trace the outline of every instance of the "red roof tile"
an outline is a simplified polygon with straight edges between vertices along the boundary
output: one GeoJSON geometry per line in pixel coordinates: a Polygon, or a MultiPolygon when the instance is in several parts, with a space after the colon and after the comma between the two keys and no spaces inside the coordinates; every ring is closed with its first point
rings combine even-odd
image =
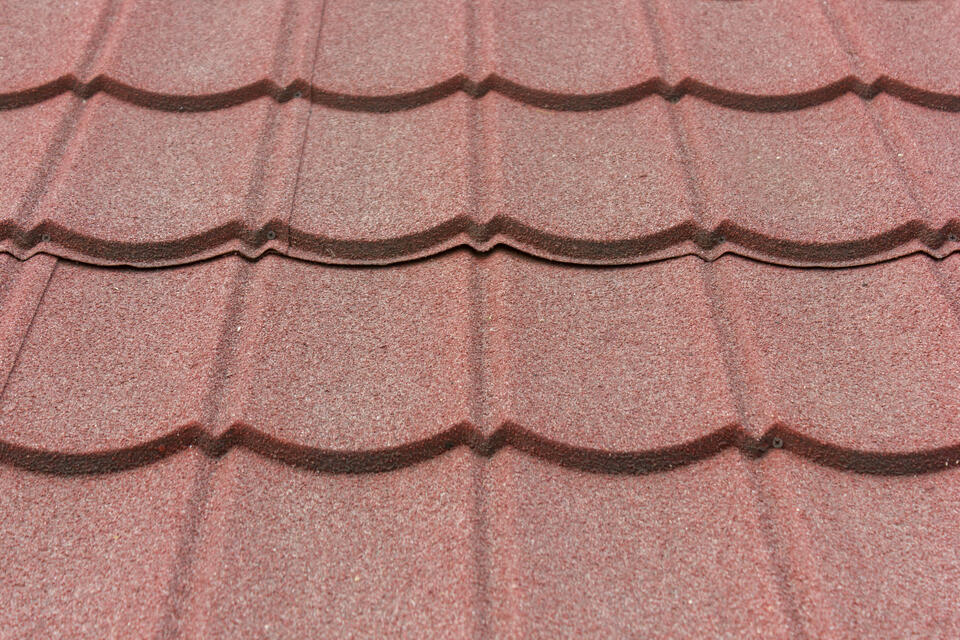
{"type": "MultiPolygon", "coordinates": [[[[929,31],[946,42],[957,17],[931,0],[894,9],[880,2],[868,20],[854,17],[848,5],[796,6],[702,1],[691,3],[652,2],[645,8],[622,4],[600,16],[586,4],[500,5],[447,3],[426,13],[413,1],[380,7],[338,1],[319,9],[291,1],[282,7],[265,2],[171,9],[138,2],[107,6],[100,19],[87,19],[87,54],[74,53],[73,34],[53,51],[63,73],[29,89],[9,79],[4,104],[40,103],[0,114],[11,139],[49,140],[45,152],[17,146],[11,196],[21,205],[2,235],[7,249],[22,259],[36,251],[43,227],[51,230],[47,252],[97,263],[155,266],[237,251],[256,256],[267,248],[323,262],[391,262],[429,255],[463,242],[484,249],[498,242],[557,260],[594,263],[634,263],[694,252],[709,258],[726,251],[786,264],[860,264],[922,250],[938,257],[954,248],[955,206],[929,194],[931,182],[954,195],[956,162],[931,161],[922,175],[912,170],[920,161],[900,161],[925,133],[953,126],[954,118],[929,106],[956,110],[960,96],[942,54],[927,52],[929,31]],[[854,31],[903,23],[914,58],[888,52],[879,58],[909,70],[872,73],[865,66],[881,36],[864,45],[854,31]],[[58,116],[50,96],[69,89],[82,97],[107,92],[58,116]],[[233,205],[252,181],[261,199],[247,217],[233,205]],[[114,223],[139,220],[134,211],[148,216],[155,231],[128,235],[114,223]],[[57,200],[36,202],[40,190],[75,201],[83,217],[57,200]],[[216,110],[208,116],[164,115],[164,110],[216,110]],[[307,118],[301,96],[319,104],[307,118]],[[565,112],[556,114],[529,108],[530,102],[565,112]],[[198,167],[188,181],[180,179],[192,162],[198,167]],[[292,104],[278,111],[265,97],[292,104]],[[303,177],[296,192],[284,177],[303,177]],[[354,113],[397,109],[394,115],[354,113]],[[125,171],[126,162],[151,169],[125,171]],[[154,188],[136,181],[159,179],[154,188]]],[[[14,8],[17,32],[52,28],[29,8],[14,8]]]]}
{"type": "Polygon", "coordinates": [[[787,258],[823,263],[871,256],[892,245],[890,235],[903,242],[914,236],[903,226],[925,224],[905,182],[877,134],[869,106],[855,96],[843,96],[832,102],[798,111],[772,114],[721,109],[696,99],[684,100],[679,109],[685,121],[705,201],[706,227],[719,229],[728,225],[730,237],[760,235],[768,253],[784,252],[787,258]]]}
{"type": "Polygon", "coordinates": [[[92,39],[101,39],[109,19],[110,0],[78,0],[74,1],[54,0],[4,0],[4,20],[0,25],[0,104],[17,104],[47,99],[74,86],[77,72],[90,65],[92,39]]]}
{"type": "Polygon", "coordinates": [[[843,31],[849,46],[854,47],[858,73],[866,82],[873,82],[884,89],[916,95],[925,93],[956,96],[960,87],[960,73],[951,53],[960,35],[960,11],[955,3],[942,0],[925,1],[913,4],[877,1],[862,3],[849,0],[832,0],[828,13],[843,31]],[[898,46],[893,39],[901,42],[910,46],[898,46]]]}
{"type": "Polygon", "coordinates": [[[9,637],[150,637],[158,633],[170,607],[168,595],[182,569],[183,542],[200,475],[211,463],[200,453],[190,451],[120,474],[98,474],[84,477],[26,473],[15,466],[0,466],[0,508],[5,516],[0,521],[0,560],[4,564],[3,597],[5,604],[0,611],[3,634],[9,637]]]}
{"type": "Polygon", "coordinates": [[[412,263],[392,269],[365,270],[326,268],[269,255],[250,267],[244,305],[250,310],[236,323],[242,342],[236,360],[237,376],[231,376],[230,388],[239,405],[226,407],[234,418],[283,442],[329,451],[375,451],[420,442],[470,420],[471,382],[471,307],[469,257],[461,252],[435,260],[412,263]],[[252,341],[243,334],[245,324],[252,341]]]}
{"type": "Polygon", "coordinates": [[[310,260],[361,262],[404,259],[411,244],[435,252],[435,243],[456,232],[443,230],[465,222],[470,198],[469,135],[468,124],[473,100],[466,96],[458,95],[413,110],[386,114],[345,111],[317,107],[311,112],[303,146],[297,193],[290,213],[290,252],[310,260]]]}
{"type": "Polygon", "coordinates": [[[108,1],[0,4],[0,234],[0,556],[8,579],[0,581],[0,637],[578,636],[949,637],[960,635],[954,595],[959,589],[960,303],[958,8],[947,1],[673,2],[480,2],[249,1],[206,4],[108,1]]]}
{"type": "Polygon", "coordinates": [[[484,99],[484,134],[489,126],[489,144],[496,161],[491,160],[489,184],[495,185],[497,192],[486,192],[493,201],[487,208],[502,221],[511,243],[538,253],[567,253],[593,260],[644,261],[643,253],[682,239],[682,229],[698,224],[671,123],[671,105],[660,99],[641,101],[624,107],[589,114],[538,110],[497,95],[484,99]]]}
{"type": "Polygon", "coordinates": [[[782,556],[783,578],[791,584],[792,602],[797,618],[808,637],[952,636],[960,632],[960,620],[955,613],[955,594],[960,584],[960,556],[954,543],[959,480],[956,469],[933,475],[894,477],[858,474],[812,465],[788,455],[775,455],[757,472],[769,506],[771,535],[782,556]]]}
{"type": "MultiPolygon", "coordinates": [[[[0,412],[2,440],[11,444],[66,453],[121,449],[159,438],[187,423],[204,423],[204,398],[215,363],[213,359],[231,291],[232,261],[223,260],[184,269],[122,272],[66,263],[49,267],[41,304],[26,311],[32,315],[28,334],[23,337],[17,359],[6,381],[0,412]]],[[[27,286],[36,291],[43,291],[27,278],[34,275],[26,271],[13,286],[27,286]]]]}
{"type": "Polygon", "coordinates": [[[403,2],[382,3],[375,0],[352,0],[348,2],[326,2],[323,8],[322,37],[317,40],[317,52],[312,77],[305,78],[331,96],[360,97],[397,96],[427,88],[455,77],[464,71],[468,33],[467,21],[470,10],[466,3],[455,0],[407,0],[403,2]]]}
{"type": "Polygon", "coordinates": [[[738,333],[737,351],[745,369],[750,369],[747,408],[748,421],[759,431],[777,420],[800,429],[805,436],[843,447],[898,452],[925,450],[960,442],[960,400],[954,393],[960,383],[956,348],[949,346],[960,339],[960,326],[952,288],[957,286],[960,262],[954,255],[939,265],[917,255],[881,265],[846,271],[816,271],[758,267],[751,263],[724,259],[717,262],[717,285],[738,333]]]}
{"type": "Polygon", "coordinates": [[[432,634],[468,638],[477,625],[473,479],[478,462],[468,450],[453,451],[449,455],[384,476],[380,474],[331,475],[293,468],[237,449],[224,456],[211,471],[209,497],[195,550],[189,590],[178,608],[182,615],[179,631],[183,637],[383,636],[432,634]]]}
{"type": "Polygon", "coordinates": [[[477,12],[476,20],[489,23],[488,29],[478,30],[474,47],[491,58],[490,68],[473,70],[472,77],[479,77],[478,71],[493,73],[516,86],[519,92],[548,96],[571,96],[598,95],[651,82],[658,74],[654,42],[646,23],[642,4],[621,0],[608,3],[601,12],[586,2],[566,2],[555,0],[539,3],[520,3],[503,0],[491,0],[477,12]]]}
{"type": "Polygon", "coordinates": [[[661,474],[633,476],[584,475],[512,452],[506,452],[495,460],[483,480],[492,551],[487,561],[491,577],[490,635],[520,637],[562,635],[575,628],[579,634],[597,637],[644,635],[664,637],[725,636],[789,637],[791,628],[783,595],[778,588],[778,573],[758,507],[759,493],[751,479],[750,463],[734,452],[726,452],[697,465],[661,474]],[[722,577],[717,575],[716,567],[723,567],[722,577]]]}
{"type": "Polygon", "coordinates": [[[782,104],[790,97],[799,102],[821,101],[836,93],[836,86],[852,75],[850,64],[817,0],[724,3],[713,0],[652,0],[650,4],[656,16],[654,23],[666,55],[666,81],[673,85],[687,84],[719,100],[760,105],[782,104]]]}
{"type": "Polygon", "coordinates": [[[270,101],[263,99],[240,106],[186,118],[176,113],[155,111],[145,120],[143,109],[99,94],[85,104],[74,135],[54,174],[54,180],[23,227],[49,229],[50,237],[72,245],[73,253],[95,252],[163,258],[183,244],[201,246],[217,239],[240,235],[245,216],[247,190],[254,177],[258,140],[269,116],[270,101]]]}
{"type": "Polygon", "coordinates": [[[710,265],[692,257],[627,268],[566,267],[502,251],[479,258],[458,250],[426,260],[385,268],[326,267],[269,254],[254,263],[229,258],[158,270],[114,270],[37,258],[10,265],[8,328],[19,347],[0,401],[0,434],[13,455],[41,455],[28,465],[50,470],[91,461],[136,465],[136,455],[163,455],[193,443],[214,451],[237,443],[307,466],[393,468],[465,443],[481,453],[508,446],[581,467],[614,464],[645,467],[687,463],[733,445],[747,452],[769,448],[772,436],[797,445],[800,455],[866,468],[934,469],[960,441],[956,387],[960,379],[954,360],[960,330],[952,296],[960,289],[959,258],[949,257],[940,266],[918,256],[851,270],[799,270],[726,257],[710,265]]]}
{"type": "Polygon", "coordinates": [[[273,77],[279,73],[275,62],[280,56],[289,54],[289,43],[280,41],[278,36],[284,16],[283,0],[269,0],[243,4],[234,3],[148,2],[124,3],[118,11],[115,24],[105,40],[103,51],[90,75],[105,75],[114,82],[130,87],[139,92],[166,95],[202,95],[224,93],[273,77]]]}

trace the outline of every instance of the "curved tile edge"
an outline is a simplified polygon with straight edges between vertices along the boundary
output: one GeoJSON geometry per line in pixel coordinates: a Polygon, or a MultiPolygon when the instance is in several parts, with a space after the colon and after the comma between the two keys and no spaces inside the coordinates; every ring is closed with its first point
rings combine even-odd
{"type": "Polygon", "coordinates": [[[281,440],[248,425],[236,423],[216,437],[196,424],[187,425],[162,437],[126,448],[88,453],[69,453],[37,449],[0,441],[0,463],[38,473],[67,476],[115,473],[155,463],[189,448],[197,448],[209,457],[218,458],[235,448],[241,448],[288,465],[318,473],[353,474],[387,472],[418,464],[460,447],[467,447],[480,456],[489,457],[507,447],[560,466],[589,473],[639,475],[663,472],[710,458],[727,449],[736,448],[750,458],[761,458],[778,448],[818,465],[861,474],[894,476],[931,473],[960,467],[960,443],[910,452],[877,452],[835,445],[806,436],[798,428],[775,423],[760,437],[752,436],[739,425],[730,424],[689,442],[641,451],[615,451],[575,446],[545,438],[517,424],[506,422],[486,437],[470,423],[457,424],[427,439],[381,449],[343,451],[307,446],[281,440]]]}
{"type": "Polygon", "coordinates": [[[558,92],[527,86],[494,73],[478,80],[459,74],[427,87],[382,95],[348,94],[316,86],[301,78],[282,86],[268,77],[225,91],[202,94],[180,94],[159,92],[134,86],[101,74],[88,81],[82,81],[71,73],[33,87],[0,93],[0,111],[28,107],[70,92],[85,100],[98,93],[104,93],[124,102],[155,110],[182,112],[192,112],[224,109],[268,96],[281,104],[295,99],[304,99],[333,109],[379,113],[408,110],[438,101],[460,91],[476,99],[493,92],[532,106],[558,111],[596,111],[623,106],[656,95],[671,101],[691,96],[731,109],[759,112],[791,111],[822,105],[849,93],[869,100],[882,93],[926,108],[960,112],[960,95],[919,87],[884,75],[869,82],[854,76],[846,76],[805,91],[780,94],[755,94],[717,86],[689,77],[672,84],[659,77],[651,77],[630,86],[583,94],[558,92]]]}
{"type": "Polygon", "coordinates": [[[240,255],[253,260],[267,253],[275,253],[310,262],[333,265],[387,265],[422,259],[464,246],[484,254],[502,246],[535,257],[556,262],[587,265],[633,265],[692,255],[711,261],[728,253],[769,263],[797,267],[843,267],[873,264],[920,252],[941,259],[960,250],[960,219],[952,220],[938,229],[916,219],[875,235],[853,240],[826,242],[809,242],[776,238],[726,221],[711,229],[690,222],[634,238],[606,241],[575,238],[544,232],[506,216],[495,216],[488,224],[479,224],[462,215],[429,229],[393,238],[363,240],[335,238],[301,231],[275,219],[254,230],[236,220],[188,237],[148,242],[128,242],[96,238],[61,225],[44,223],[26,231],[13,224],[0,226],[0,251],[21,260],[43,253],[77,262],[103,266],[129,266],[147,268],[184,265],[224,255],[240,255]]]}

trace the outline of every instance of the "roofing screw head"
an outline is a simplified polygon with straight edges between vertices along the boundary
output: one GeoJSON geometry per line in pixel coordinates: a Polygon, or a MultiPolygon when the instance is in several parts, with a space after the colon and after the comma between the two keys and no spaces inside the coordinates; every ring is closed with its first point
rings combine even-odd
{"type": "Polygon", "coordinates": [[[267,239],[270,240],[274,240],[276,237],[276,232],[272,230],[268,230],[266,234],[267,239]]]}
{"type": "Polygon", "coordinates": [[[294,98],[298,98],[302,97],[302,93],[300,91],[296,91],[294,94],[294,98]]]}
{"type": "Polygon", "coordinates": [[[948,240],[951,242],[957,242],[957,237],[955,234],[951,234],[948,236],[948,240]]]}
{"type": "Polygon", "coordinates": [[[51,241],[51,237],[49,234],[45,233],[41,235],[41,241],[46,243],[51,241]]]}
{"type": "Polygon", "coordinates": [[[783,447],[783,442],[782,438],[778,437],[774,437],[772,441],[772,445],[774,449],[779,449],[783,447]]]}

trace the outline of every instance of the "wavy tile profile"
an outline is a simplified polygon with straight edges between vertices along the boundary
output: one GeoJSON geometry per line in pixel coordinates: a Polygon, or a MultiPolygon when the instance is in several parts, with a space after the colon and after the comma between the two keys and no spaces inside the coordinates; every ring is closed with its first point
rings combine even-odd
{"type": "Polygon", "coordinates": [[[254,636],[263,629],[281,636],[310,628],[323,633],[386,633],[416,625],[449,630],[460,638],[473,635],[485,606],[489,608],[493,636],[524,632],[564,633],[574,624],[603,636],[626,629],[670,636],[705,630],[788,638],[792,621],[776,581],[789,570],[796,599],[804,605],[803,630],[811,635],[881,635],[905,628],[919,635],[957,629],[951,606],[957,553],[945,542],[955,538],[956,471],[910,478],[860,475],[817,466],[790,455],[773,455],[757,466],[732,451],[670,473],[615,476],[579,473],[508,450],[483,461],[463,450],[390,474],[316,474],[238,449],[213,460],[191,450],[136,470],[88,477],[62,477],[0,467],[6,505],[23,508],[31,517],[4,519],[0,532],[10,539],[31,538],[35,545],[4,546],[10,602],[0,615],[25,627],[31,614],[43,627],[80,628],[92,637],[118,630],[151,637],[173,627],[185,636],[254,636]],[[92,580],[111,588],[93,589],[82,604],[51,609],[42,598],[65,600],[92,580]],[[584,577],[578,585],[605,585],[582,606],[584,589],[568,587],[571,573],[584,577]],[[352,614],[398,594],[396,609],[371,608],[369,616],[352,614]],[[597,606],[624,610],[623,617],[596,613],[597,606]],[[197,505],[196,486],[208,487],[208,499],[197,505]],[[905,604],[913,611],[908,617],[894,617],[905,604]],[[722,565],[724,570],[707,576],[704,568],[722,565]],[[875,604],[872,612],[857,605],[866,599],[875,604]],[[849,616],[830,616],[835,609],[852,612],[849,616]],[[808,567],[832,567],[815,574],[808,567]]]}
{"type": "Polygon", "coordinates": [[[712,261],[723,255],[732,254],[782,265],[839,267],[871,264],[919,252],[939,259],[957,252],[958,221],[940,229],[930,229],[921,222],[909,223],[875,237],[860,240],[820,244],[786,242],[728,224],[708,231],[689,224],[646,237],[611,242],[580,240],[543,234],[503,217],[483,226],[461,219],[417,235],[381,241],[355,241],[309,236],[276,223],[259,230],[244,229],[240,224],[214,229],[204,235],[155,243],[102,242],[49,224],[24,234],[15,229],[0,229],[0,250],[22,260],[42,253],[96,265],[175,266],[235,253],[253,260],[269,252],[323,264],[364,265],[392,264],[440,254],[452,248],[467,246],[484,253],[501,246],[558,262],[589,265],[629,265],[691,255],[712,261]],[[278,237],[291,237],[294,243],[289,247],[273,241],[278,237]]]}
{"type": "Polygon", "coordinates": [[[507,218],[498,218],[483,226],[462,218],[420,234],[381,241],[344,240],[308,235],[275,222],[262,229],[245,229],[239,223],[216,229],[200,236],[153,243],[104,242],[49,224],[25,233],[15,229],[0,229],[0,250],[22,260],[42,253],[97,265],[122,265],[155,267],[181,265],[233,253],[253,260],[269,252],[323,264],[380,265],[420,259],[463,246],[485,253],[502,246],[556,262],[589,265],[630,265],[692,255],[711,261],[727,253],[783,265],[840,267],[871,264],[915,253],[941,258],[957,252],[960,220],[934,230],[917,220],[874,237],[859,240],[827,243],[789,242],[724,223],[711,231],[689,224],[644,237],[609,242],[572,239],[542,233],[507,218]],[[274,241],[279,237],[292,238],[290,247],[274,241]]]}
{"type": "Polygon", "coordinates": [[[922,107],[955,112],[960,110],[960,96],[916,87],[888,77],[881,77],[868,82],[855,77],[846,77],[807,91],[785,94],[753,94],[711,86],[690,77],[672,85],[661,78],[650,78],[634,85],[588,94],[567,94],[535,88],[492,74],[478,81],[460,74],[431,86],[389,95],[352,95],[315,86],[300,78],[283,87],[268,78],[241,87],[208,95],[168,94],[146,90],[101,75],[85,83],[72,76],[65,76],[36,87],[0,95],[0,109],[25,108],[69,92],[84,100],[103,93],[123,102],[151,109],[178,112],[210,111],[228,108],[266,97],[282,104],[296,98],[337,110],[385,113],[410,109],[430,104],[459,92],[476,99],[493,92],[530,106],[559,111],[594,111],[618,107],[656,96],[672,101],[691,96],[727,108],[746,111],[775,112],[803,109],[827,103],[849,93],[867,100],[885,94],[922,107]]]}
{"type": "Polygon", "coordinates": [[[551,441],[516,425],[504,425],[485,438],[472,426],[464,424],[445,430],[428,440],[381,450],[357,451],[338,451],[307,447],[276,439],[252,427],[236,425],[214,438],[199,426],[186,426],[156,440],[120,450],[78,453],[37,450],[0,441],[0,463],[33,472],[66,476],[116,473],[156,463],[194,447],[211,458],[220,458],[237,447],[286,465],[319,473],[353,474],[389,472],[425,462],[461,447],[467,447],[480,456],[490,457],[505,448],[511,448],[536,458],[570,469],[592,473],[637,475],[669,471],[716,456],[728,449],[735,449],[752,458],[759,458],[778,448],[818,465],[855,473],[896,476],[940,472],[960,467],[960,443],[929,450],[901,453],[854,450],[817,441],[794,429],[781,425],[773,427],[761,438],[754,438],[737,425],[723,427],[695,441],[661,449],[645,451],[612,451],[582,448],[551,441]]]}

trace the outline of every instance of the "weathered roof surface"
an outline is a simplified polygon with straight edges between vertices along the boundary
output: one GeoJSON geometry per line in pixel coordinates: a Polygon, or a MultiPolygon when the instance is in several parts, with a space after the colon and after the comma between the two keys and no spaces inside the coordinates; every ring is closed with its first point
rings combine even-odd
{"type": "Polygon", "coordinates": [[[0,637],[202,637],[381,636],[950,637],[960,634],[960,256],[960,4],[944,1],[671,2],[248,1],[215,3],[87,0],[0,3],[0,64],[0,511],[0,637]]]}

